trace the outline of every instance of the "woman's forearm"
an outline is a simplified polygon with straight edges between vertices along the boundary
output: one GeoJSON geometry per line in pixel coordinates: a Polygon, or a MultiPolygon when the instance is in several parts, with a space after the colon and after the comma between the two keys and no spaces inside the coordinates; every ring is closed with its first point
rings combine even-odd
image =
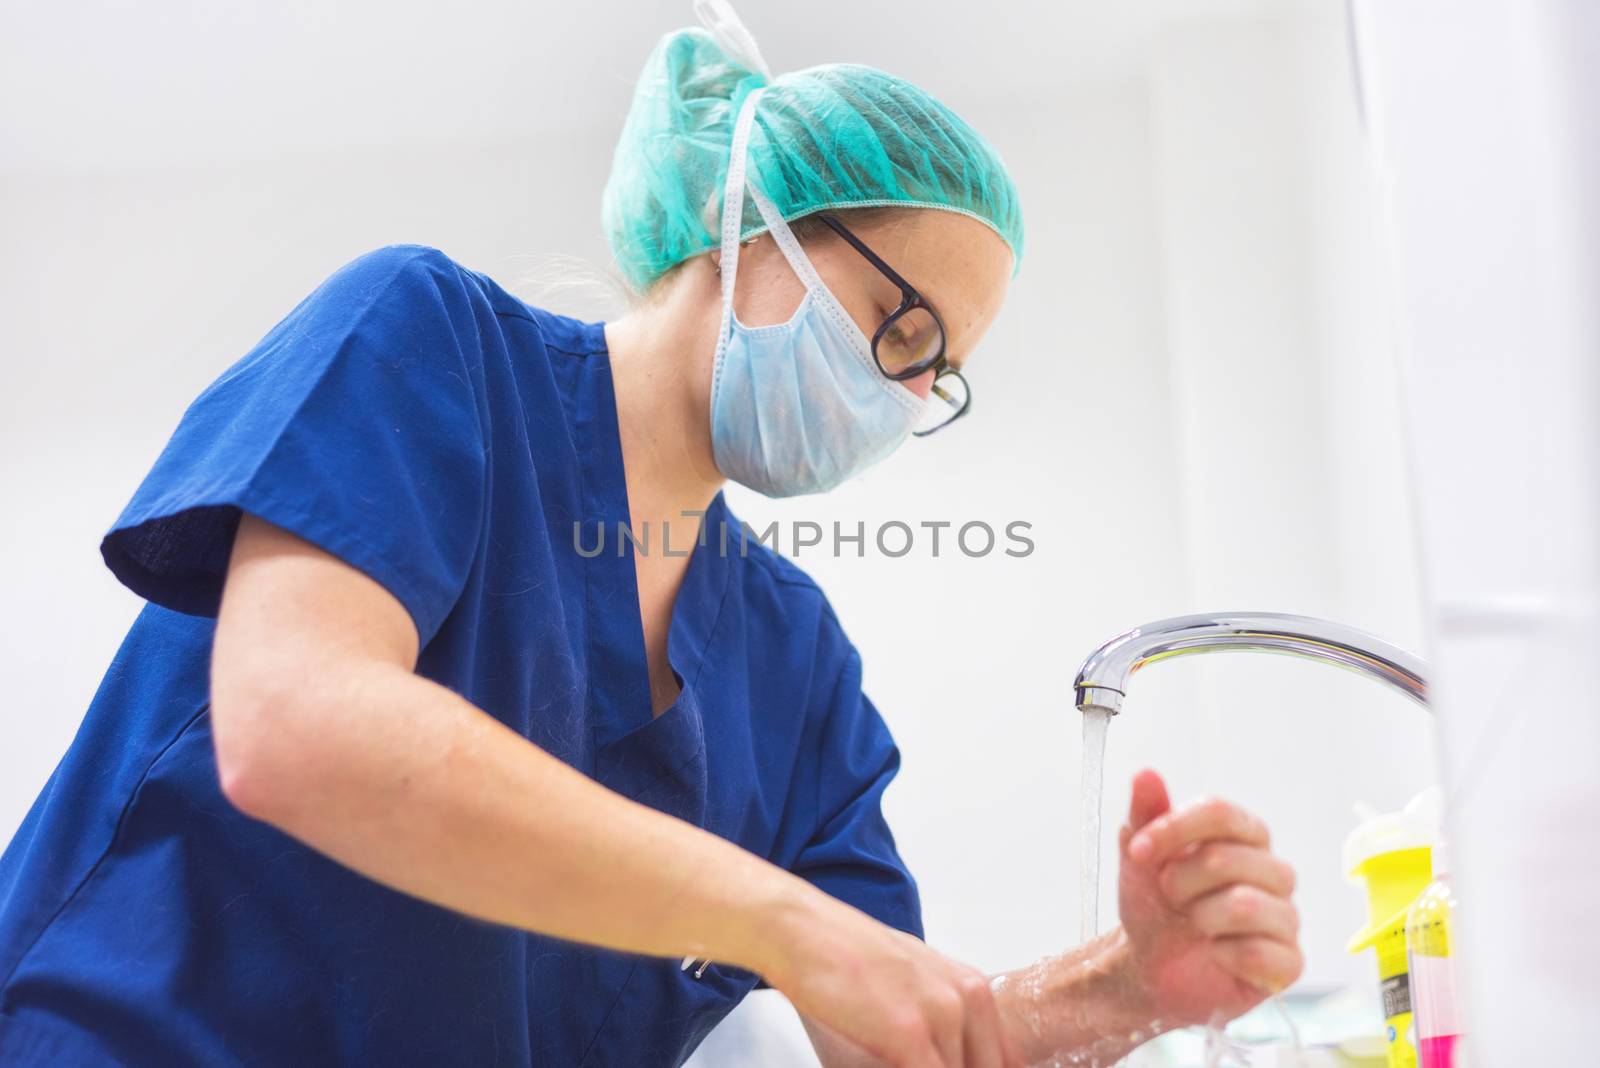
{"type": "Polygon", "coordinates": [[[275,706],[252,713],[273,719],[273,732],[256,731],[249,771],[238,774],[229,795],[240,807],[371,878],[440,905],[490,921],[620,950],[663,956],[703,956],[760,971],[767,969],[780,932],[796,925],[821,894],[807,883],[721,838],[614,793],[559,761],[444,687],[390,664],[375,663],[344,671],[313,698],[284,692],[248,698],[275,706]]]}
{"type": "Polygon", "coordinates": [[[1110,1064],[1167,1029],[1148,1006],[1140,984],[1130,979],[1128,945],[1120,927],[1077,949],[995,977],[991,985],[1010,1034],[1016,1039],[1029,1065],[1101,1063],[1110,1064]]]}

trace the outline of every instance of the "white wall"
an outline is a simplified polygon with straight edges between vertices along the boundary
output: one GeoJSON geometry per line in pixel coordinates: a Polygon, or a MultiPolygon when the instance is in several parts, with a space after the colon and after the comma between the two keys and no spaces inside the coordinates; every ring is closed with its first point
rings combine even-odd
{"type": "MultiPolygon", "coordinates": [[[[1419,643],[1414,557],[1387,331],[1339,3],[1309,0],[1256,16],[1253,5],[1176,5],[1196,15],[1145,26],[1117,64],[1012,91],[953,82],[948,101],[1000,146],[1023,191],[1030,248],[1006,311],[972,364],[975,415],[823,500],[777,503],[734,490],[734,507],[747,516],[859,521],[1030,521],[1037,549],[1028,559],[917,553],[902,559],[800,556],[828,591],[867,662],[866,685],[899,738],[907,763],[888,801],[901,846],[921,881],[930,938],[954,955],[997,970],[1070,945],[1077,927],[1078,725],[1070,688],[1079,659],[1106,636],[1148,619],[1207,609],[1291,610],[1343,619],[1415,648],[1419,643]]],[[[536,132],[274,154],[267,159],[110,167],[72,161],[0,171],[0,335],[4,524],[0,672],[11,688],[0,725],[0,833],[10,833],[61,753],[137,604],[100,566],[95,547],[191,397],[337,264],[392,240],[431,243],[512,287],[531,255],[560,252],[600,259],[596,203],[626,87],[609,72],[595,103],[561,85],[572,106],[528,114],[536,132]]],[[[1336,859],[1354,800],[1393,808],[1433,776],[1429,723],[1406,703],[1342,673],[1277,658],[1225,657],[1160,666],[1141,677],[1109,740],[1107,820],[1118,819],[1132,771],[1148,764],[1167,773],[1176,793],[1230,795],[1261,811],[1301,873],[1311,985],[1368,979],[1371,965],[1341,952],[1363,912],[1336,859]]],[[[750,1063],[756,1013],[746,1013],[708,1046],[707,1063],[750,1063]]],[[[1099,33],[1105,7],[1063,4],[1051,33],[1099,33]]],[[[674,7],[642,39],[684,21],[674,7]]],[[[757,33],[782,15],[746,12],[757,33]]],[[[794,1042],[762,1017],[768,1042],[794,1042]]],[[[781,70],[793,45],[767,50],[781,70]]]]}
{"type": "Polygon", "coordinates": [[[1594,5],[1503,0],[1462,8],[1429,0],[1361,4],[1362,66],[1372,90],[1377,152],[1394,233],[1394,273],[1403,296],[1406,388],[1426,555],[1427,618],[1435,655],[1455,887],[1464,904],[1451,936],[1467,1003],[1467,1054],[1473,1064],[1573,1064],[1590,1059],[1600,937],[1590,925],[1572,923],[1600,893],[1600,838],[1589,819],[1600,798],[1594,763],[1600,740],[1594,709],[1600,686],[1600,433],[1593,414],[1600,391],[1600,315],[1593,297],[1600,280],[1600,142],[1592,111],[1600,79],[1593,62],[1600,17],[1594,5]]]}

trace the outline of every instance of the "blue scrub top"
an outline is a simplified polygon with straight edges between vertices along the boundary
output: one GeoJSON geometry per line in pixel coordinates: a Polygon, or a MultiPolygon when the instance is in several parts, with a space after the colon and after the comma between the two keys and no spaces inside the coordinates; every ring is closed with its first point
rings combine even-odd
{"type": "Polygon", "coordinates": [[[101,548],[108,567],[145,600],[71,745],[0,860],[0,1064],[23,1065],[677,1065],[758,980],[752,973],[713,963],[698,980],[677,962],[598,950],[463,916],[376,883],[235,809],[219,791],[208,710],[208,666],[220,590],[241,509],[316,543],[381,583],[410,611],[422,641],[417,669],[608,788],[728,838],[891,925],[921,937],[918,897],[879,808],[899,752],[861,685],[861,662],[819,588],[792,563],[739,534],[720,493],[709,509],[671,619],[669,657],[683,693],[659,718],[652,715],[632,548],[616,532],[629,514],[604,329],[532,307],[433,248],[402,243],[363,254],[334,273],[196,399],[101,548]],[[608,527],[604,551],[592,556],[598,523],[608,527]]]}

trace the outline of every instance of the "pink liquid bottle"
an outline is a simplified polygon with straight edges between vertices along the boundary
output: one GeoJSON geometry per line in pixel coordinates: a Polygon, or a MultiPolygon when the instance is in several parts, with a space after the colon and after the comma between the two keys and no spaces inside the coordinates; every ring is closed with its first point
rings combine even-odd
{"type": "Polygon", "coordinates": [[[1457,947],[1452,928],[1455,918],[1456,901],[1449,873],[1448,855],[1442,843],[1433,849],[1434,880],[1413,903],[1407,913],[1406,936],[1413,1014],[1413,1034],[1420,1068],[1458,1068],[1458,1045],[1465,1029],[1459,993],[1457,947]]]}

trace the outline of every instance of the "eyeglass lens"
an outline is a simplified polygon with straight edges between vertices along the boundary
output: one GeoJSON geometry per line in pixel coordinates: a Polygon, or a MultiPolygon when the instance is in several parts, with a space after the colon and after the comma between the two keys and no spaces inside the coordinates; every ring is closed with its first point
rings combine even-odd
{"type": "Polygon", "coordinates": [[[944,336],[937,319],[925,307],[915,306],[893,316],[879,333],[875,347],[875,355],[882,370],[891,377],[903,375],[914,370],[919,372],[933,365],[944,352],[944,336]]]}

